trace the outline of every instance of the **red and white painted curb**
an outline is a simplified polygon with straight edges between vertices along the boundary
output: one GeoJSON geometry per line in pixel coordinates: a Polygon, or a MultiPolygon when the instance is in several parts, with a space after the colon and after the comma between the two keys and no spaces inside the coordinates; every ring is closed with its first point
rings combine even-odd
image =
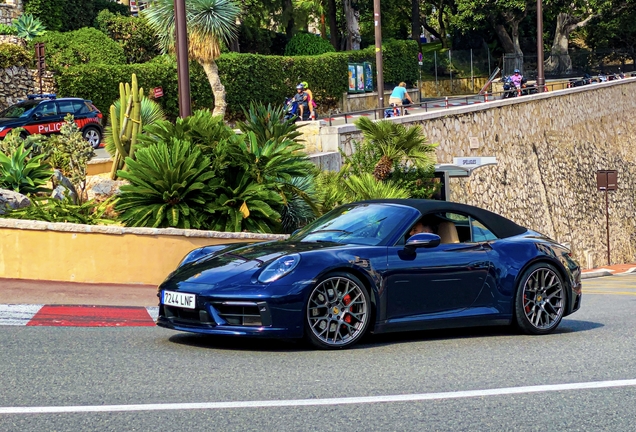
{"type": "Polygon", "coordinates": [[[0,304],[0,326],[51,326],[74,327],[133,327],[154,326],[158,313],[158,307],[129,307],[107,306],[63,305],[14,305],[0,304]]]}

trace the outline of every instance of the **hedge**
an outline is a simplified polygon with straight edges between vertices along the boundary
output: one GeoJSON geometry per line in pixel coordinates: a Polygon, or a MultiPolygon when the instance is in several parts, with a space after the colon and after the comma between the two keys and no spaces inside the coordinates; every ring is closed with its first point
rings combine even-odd
{"type": "Polygon", "coordinates": [[[293,36],[287,44],[285,48],[284,55],[287,56],[312,55],[318,55],[330,52],[335,52],[335,49],[330,42],[316,35],[308,33],[300,32],[293,36]]]}
{"type": "Polygon", "coordinates": [[[2,43],[0,46],[0,69],[2,69],[14,66],[23,67],[28,67],[32,66],[33,58],[32,54],[24,48],[17,45],[6,43],[2,43]]]}
{"type": "MultiPolygon", "coordinates": [[[[339,100],[347,89],[348,63],[370,61],[375,69],[375,55],[374,46],[364,50],[325,54],[317,56],[301,56],[289,57],[252,54],[226,53],[217,60],[221,81],[225,86],[229,120],[241,117],[242,108],[252,101],[265,104],[282,105],[285,98],[294,95],[297,83],[307,81],[322,110],[336,107],[339,100]]],[[[110,105],[118,95],[118,84],[122,81],[128,81],[133,72],[137,74],[141,86],[147,89],[160,86],[164,88],[164,95],[159,101],[170,117],[178,116],[176,64],[174,56],[160,56],[148,63],[116,66],[94,64],[83,66],[70,67],[61,71],[57,78],[60,95],[83,97],[92,100],[102,112],[107,113],[110,105]]],[[[385,83],[391,84],[403,81],[411,83],[417,81],[419,71],[417,61],[417,43],[413,41],[388,41],[385,46],[384,65],[385,83]]],[[[190,76],[192,100],[195,107],[213,107],[213,99],[210,87],[202,68],[197,63],[191,63],[190,76]]]]}
{"type": "Polygon", "coordinates": [[[46,59],[47,67],[57,72],[69,67],[89,63],[96,66],[100,64],[123,64],[126,60],[122,47],[115,41],[102,32],[94,28],[87,27],[82,29],[64,33],[58,32],[48,32],[32,41],[31,46],[38,42],[44,42],[46,49],[46,59]]]}
{"type": "MultiPolygon", "coordinates": [[[[84,65],[68,68],[56,76],[58,92],[62,96],[82,97],[93,101],[104,115],[108,116],[110,106],[119,96],[119,82],[130,82],[133,72],[137,75],[139,84],[149,96],[153,95],[152,90],[156,87],[162,87],[164,96],[157,99],[169,117],[176,118],[179,113],[177,87],[178,89],[176,63],[172,57],[167,61],[155,61],[142,64],[120,65],[84,65]]],[[[213,100],[211,90],[202,68],[193,62],[190,66],[191,88],[193,109],[213,106],[213,100]]]]}

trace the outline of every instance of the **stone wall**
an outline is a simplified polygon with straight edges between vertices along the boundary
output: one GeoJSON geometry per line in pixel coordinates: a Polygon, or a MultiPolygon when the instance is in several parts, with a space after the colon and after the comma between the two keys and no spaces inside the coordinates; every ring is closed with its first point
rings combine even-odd
{"type": "Polygon", "coordinates": [[[21,15],[22,11],[22,0],[6,0],[6,2],[0,4],[0,23],[8,25],[12,24],[13,19],[17,18],[21,15]]]}
{"type": "MultiPolygon", "coordinates": [[[[420,124],[431,142],[438,142],[437,158],[439,163],[452,163],[453,157],[474,156],[496,156],[499,165],[476,169],[470,178],[451,179],[451,200],[480,206],[504,215],[523,225],[541,232],[561,242],[570,243],[574,255],[584,267],[607,265],[607,252],[604,193],[597,191],[596,171],[602,169],[618,169],[618,191],[609,193],[611,262],[616,263],[633,262],[636,258],[636,120],[636,78],[599,84],[429,113],[395,118],[398,122],[420,124]],[[471,150],[470,137],[479,141],[479,148],[471,150]]],[[[351,152],[353,140],[362,137],[353,125],[338,126],[339,145],[346,154],[351,152]]]]}
{"type": "MultiPolygon", "coordinates": [[[[0,109],[3,109],[21,100],[26,99],[27,95],[40,92],[39,81],[37,70],[32,70],[20,67],[10,67],[12,68],[0,69],[0,109]]],[[[45,71],[43,78],[43,93],[55,93],[56,89],[52,71],[45,71]]]]}

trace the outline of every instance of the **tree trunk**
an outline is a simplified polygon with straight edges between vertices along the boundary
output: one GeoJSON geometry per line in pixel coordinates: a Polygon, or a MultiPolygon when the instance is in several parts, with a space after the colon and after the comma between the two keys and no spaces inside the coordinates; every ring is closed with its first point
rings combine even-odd
{"type": "Polygon", "coordinates": [[[550,54],[544,65],[544,69],[546,73],[553,74],[570,73],[572,70],[572,62],[568,52],[569,44],[569,33],[568,29],[570,26],[571,16],[566,13],[559,13],[557,17],[557,22],[553,41],[550,54]]]}
{"type": "Polygon", "coordinates": [[[494,27],[495,32],[504,50],[504,52],[509,54],[516,53],[515,45],[513,41],[505,28],[503,24],[495,24],[494,27]]]}
{"type": "Polygon", "coordinates": [[[443,17],[445,4],[444,0],[440,0],[438,6],[438,20],[440,39],[442,43],[443,48],[448,48],[449,46],[446,34],[446,29],[443,17]]]}
{"type": "Polygon", "coordinates": [[[224,117],[226,110],[227,104],[225,99],[226,93],[224,85],[221,83],[218,71],[218,67],[213,59],[209,62],[200,62],[207,77],[211,87],[214,98],[214,106],[213,115],[224,117]]]}
{"type": "Polygon", "coordinates": [[[330,41],[334,49],[338,50],[339,46],[338,39],[337,14],[336,0],[328,0],[328,14],[330,33],[330,41]]]}
{"type": "Polygon", "coordinates": [[[320,25],[321,37],[326,40],[327,38],[326,24],[325,17],[324,13],[320,15],[320,25]]]}
{"type": "Polygon", "coordinates": [[[514,52],[517,54],[522,54],[522,51],[520,46],[519,35],[519,27],[520,21],[514,20],[516,21],[511,22],[511,26],[512,40],[514,48],[514,52]]]}
{"type": "Polygon", "coordinates": [[[360,50],[360,46],[361,38],[359,24],[359,12],[353,5],[353,0],[344,0],[343,2],[345,17],[347,25],[347,41],[346,50],[360,50]]]}
{"type": "Polygon", "coordinates": [[[282,18],[285,25],[286,35],[288,40],[292,38],[294,30],[294,26],[293,9],[294,8],[292,0],[283,0],[283,9],[282,18]]]}
{"type": "Polygon", "coordinates": [[[412,39],[418,42],[418,46],[420,43],[420,24],[419,20],[420,10],[419,0],[411,0],[412,11],[411,24],[412,39]]]}
{"type": "Polygon", "coordinates": [[[576,29],[584,27],[593,19],[599,15],[597,14],[588,16],[584,19],[577,18],[567,13],[559,13],[557,17],[557,21],[554,38],[550,55],[544,63],[544,69],[546,73],[557,74],[568,74],[572,72],[572,62],[569,53],[569,35],[576,29]]]}

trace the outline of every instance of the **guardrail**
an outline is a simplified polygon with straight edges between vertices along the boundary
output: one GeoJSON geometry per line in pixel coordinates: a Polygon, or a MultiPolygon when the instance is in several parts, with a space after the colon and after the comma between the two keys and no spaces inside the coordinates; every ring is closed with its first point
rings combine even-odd
{"type": "MultiPolygon", "coordinates": [[[[507,97],[516,97],[538,93],[540,89],[535,85],[526,86],[520,89],[513,89],[494,92],[484,92],[480,94],[456,97],[448,97],[430,100],[397,107],[386,106],[386,107],[346,112],[345,113],[330,111],[327,116],[318,117],[318,120],[326,121],[332,127],[332,121],[342,117],[347,125],[350,117],[363,115],[369,117],[373,116],[374,120],[385,118],[385,110],[394,110],[389,117],[409,115],[405,112],[410,108],[418,107],[426,112],[436,110],[445,109],[455,107],[459,105],[467,105],[479,103],[484,103],[502,99],[507,97]]],[[[588,83],[583,83],[584,78],[572,78],[568,82],[548,83],[544,84],[543,92],[547,92],[586,85],[591,85],[604,81],[592,81],[588,83]]]]}

